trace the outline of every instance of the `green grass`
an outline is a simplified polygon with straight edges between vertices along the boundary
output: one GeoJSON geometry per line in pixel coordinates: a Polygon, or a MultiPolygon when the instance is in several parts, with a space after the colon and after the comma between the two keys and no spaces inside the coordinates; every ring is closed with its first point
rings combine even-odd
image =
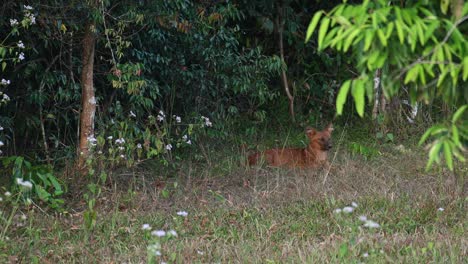
{"type": "MultiPolygon", "coordinates": [[[[335,143],[338,154],[331,156],[333,170],[327,175],[324,171],[295,171],[267,168],[246,168],[240,165],[239,150],[232,146],[205,147],[204,160],[182,162],[166,173],[153,163],[144,164],[138,170],[113,176],[113,185],[105,186],[97,204],[98,220],[95,228],[91,231],[85,229],[83,223],[83,211],[86,206],[75,198],[67,200],[67,213],[42,212],[38,207],[21,208],[28,217],[26,221],[16,217],[6,239],[0,246],[0,262],[47,263],[143,263],[148,261],[147,246],[155,243],[157,239],[141,228],[143,224],[150,224],[154,230],[175,230],[179,236],[160,239],[162,256],[155,258],[155,262],[182,263],[416,263],[463,263],[468,251],[466,236],[467,221],[465,196],[451,179],[454,175],[442,169],[429,173],[424,171],[425,155],[418,149],[407,147],[403,150],[389,145],[378,147],[379,154],[370,158],[363,157],[358,153],[350,154],[342,141],[335,143]],[[381,225],[379,229],[367,229],[359,219],[361,214],[381,225]],[[335,209],[350,205],[353,201],[359,205],[351,214],[335,213],[335,209]],[[187,217],[176,215],[181,210],[189,212],[187,217]]],[[[290,132],[293,138],[300,138],[300,132],[290,132]]],[[[9,210],[4,206],[1,210],[9,210]]]]}

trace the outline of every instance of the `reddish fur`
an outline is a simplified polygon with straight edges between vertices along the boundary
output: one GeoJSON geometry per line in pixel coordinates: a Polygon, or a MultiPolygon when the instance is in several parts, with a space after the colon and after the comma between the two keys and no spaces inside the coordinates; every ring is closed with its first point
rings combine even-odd
{"type": "Polygon", "coordinates": [[[305,148],[295,148],[275,149],[271,149],[253,154],[248,157],[248,161],[249,165],[254,165],[263,159],[268,165],[278,167],[303,168],[317,168],[323,166],[328,167],[327,154],[330,147],[331,149],[331,133],[334,129],[330,123],[324,130],[319,132],[312,128],[307,128],[306,133],[309,139],[309,145],[305,148]]]}

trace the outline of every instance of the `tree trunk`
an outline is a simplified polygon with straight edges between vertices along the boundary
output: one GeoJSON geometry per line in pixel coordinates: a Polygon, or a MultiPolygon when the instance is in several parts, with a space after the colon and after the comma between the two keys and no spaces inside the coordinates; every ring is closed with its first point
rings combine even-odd
{"type": "Polygon", "coordinates": [[[94,123],[96,108],[96,102],[93,81],[94,53],[95,55],[95,42],[96,38],[94,33],[95,27],[94,21],[87,24],[85,30],[85,34],[83,40],[83,58],[82,56],[83,64],[81,76],[82,96],[82,110],[80,116],[80,131],[78,161],[78,169],[83,172],[85,168],[86,161],[89,156],[89,138],[94,136],[94,123]]]}
{"type": "MultiPolygon", "coordinates": [[[[281,15],[282,11],[282,7],[278,6],[278,13],[275,19],[275,22],[278,34],[280,54],[280,58],[283,65],[284,66],[286,66],[286,64],[284,56],[283,33],[283,23],[281,15]]],[[[291,93],[290,88],[289,90],[288,80],[286,72],[286,68],[282,67],[282,72],[281,76],[284,88],[288,98],[289,102],[289,111],[293,122],[295,122],[294,101],[294,97],[291,93]]]]}
{"type": "Polygon", "coordinates": [[[379,112],[379,99],[381,92],[382,94],[381,85],[381,75],[382,71],[380,68],[375,71],[374,84],[374,99],[375,97],[374,104],[372,114],[372,118],[375,119],[376,119],[379,112]]]}

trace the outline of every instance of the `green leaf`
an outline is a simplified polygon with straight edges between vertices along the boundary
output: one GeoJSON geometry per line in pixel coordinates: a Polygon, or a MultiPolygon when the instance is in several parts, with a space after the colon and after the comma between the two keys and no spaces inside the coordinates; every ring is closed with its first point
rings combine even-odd
{"type": "Polygon", "coordinates": [[[2,62],[2,71],[4,71],[7,65],[7,63],[6,62],[2,62]]]}
{"type": "Polygon", "coordinates": [[[364,47],[364,51],[366,51],[370,48],[372,41],[374,37],[375,31],[371,29],[365,31],[364,47]]]}
{"type": "Polygon", "coordinates": [[[377,36],[378,36],[380,41],[385,48],[387,45],[387,38],[386,38],[384,33],[381,29],[377,29],[377,36]]]}
{"type": "Polygon", "coordinates": [[[344,43],[344,52],[346,52],[349,48],[351,44],[354,39],[361,31],[359,28],[355,28],[354,31],[352,31],[346,39],[344,43]]]}
{"type": "Polygon", "coordinates": [[[403,28],[403,22],[402,22],[398,20],[396,20],[395,23],[397,31],[398,37],[400,41],[400,44],[403,44],[405,39],[404,37],[403,28]]]}
{"type": "Polygon", "coordinates": [[[319,30],[318,43],[319,50],[321,50],[324,48],[323,45],[323,41],[327,32],[330,21],[331,20],[327,17],[326,17],[322,19],[322,22],[319,30]]]}
{"type": "Polygon", "coordinates": [[[460,147],[462,146],[461,143],[459,134],[457,126],[454,123],[452,126],[452,137],[453,141],[456,146],[460,147]]]}
{"type": "Polygon", "coordinates": [[[442,146],[442,142],[435,142],[431,149],[430,148],[429,155],[429,159],[426,168],[426,170],[429,170],[431,167],[434,161],[438,161],[439,159],[439,153],[442,146]]]}
{"type": "Polygon", "coordinates": [[[444,142],[444,154],[447,165],[450,170],[453,171],[453,165],[452,150],[450,144],[448,142],[444,142]]]}
{"type": "Polygon", "coordinates": [[[463,73],[462,77],[463,81],[466,81],[468,77],[468,56],[464,57],[462,64],[463,62],[463,73]]]}
{"type": "Polygon", "coordinates": [[[430,135],[435,135],[440,133],[446,131],[446,130],[445,126],[441,125],[435,125],[430,128],[424,133],[419,142],[418,145],[422,145],[427,139],[430,135]]]}
{"type": "Polygon", "coordinates": [[[305,42],[308,42],[313,33],[314,32],[317,25],[323,13],[323,11],[320,11],[315,13],[311,21],[307,30],[305,42]]]}
{"type": "Polygon", "coordinates": [[[360,117],[363,117],[364,113],[365,103],[365,92],[364,83],[363,81],[358,79],[353,82],[352,91],[352,95],[355,101],[355,106],[358,113],[360,117]]]}
{"type": "Polygon", "coordinates": [[[450,2],[450,0],[441,0],[440,3],[440,8],[443,14],[447,14],[447,12],[450,2]]]}
{"type": "Polygon", "coordinates": [[[409,83],[411,81],[416,81],[417,77],[419,73],[419,71],[420,65],[418,64],[416,65],[408,71],[405,78],[404,83],[405,84],[409,83]]]}
{"type": "Polygon", "coordinates": [[[456,123],[458,119],[462,116],[463,112],[467,109],[468,105],[468,104],[465,104],[456,111],[452,118],[452,123],[456,123]]]}
{"type": "Polygon", "coordinates": [[[392,22],[391,21],[388,25],[387,30],[385,37],[388,39],[389,39],[393,31],[394,27],[394,23],[392,22]]]}
{"type": "Polygon", "coordinates": [[[338,115],[341,115],[342,113],[343,107],[346,101],[347,95],[348,94],[351,82],[351,80],[346,80],[341,87],[337,96],[336,103],[337,111],[338,115]]]}

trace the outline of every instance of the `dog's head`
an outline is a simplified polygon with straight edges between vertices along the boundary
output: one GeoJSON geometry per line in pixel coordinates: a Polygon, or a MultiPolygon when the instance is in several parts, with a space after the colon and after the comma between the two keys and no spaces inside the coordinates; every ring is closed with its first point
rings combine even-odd
{"type": "Polygon", "coordinates": [[[318,131],[315,129],[310,127],[306,128],[306,133],[310,141],[310,145],[323,151],[327,151],[332,148],[331,134],[333,130],[333,127],[331,123],[322,131],[318,131]]]}

